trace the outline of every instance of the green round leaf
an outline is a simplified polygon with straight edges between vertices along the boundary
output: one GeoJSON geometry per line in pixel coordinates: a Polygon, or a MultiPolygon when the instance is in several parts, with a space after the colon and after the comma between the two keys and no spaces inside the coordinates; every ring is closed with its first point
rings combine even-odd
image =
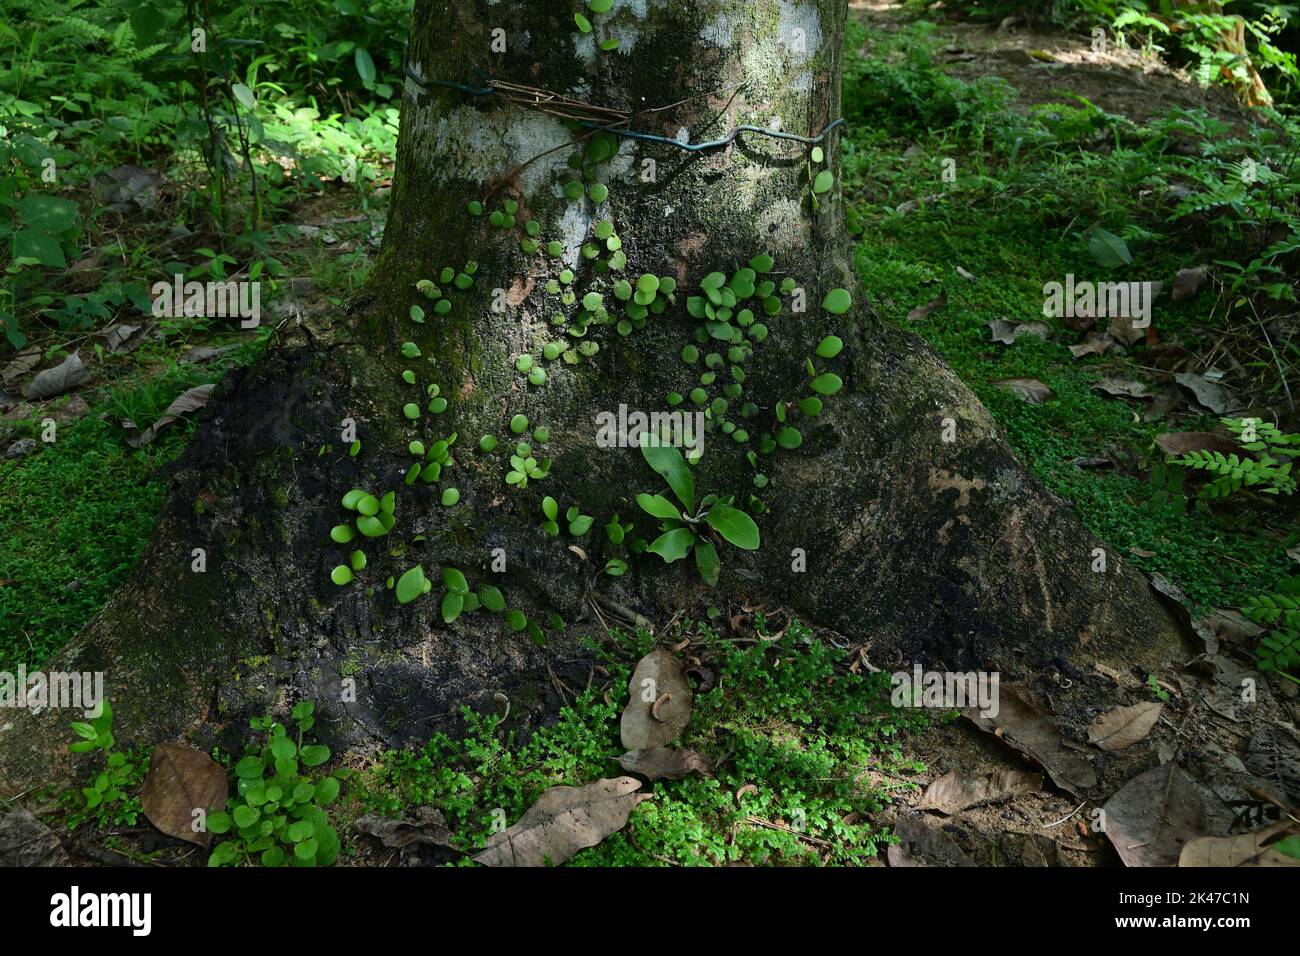
{"type": "Polygon", "coordinates": [[[823,300],[822,307],[833,314],[843,314],[848,311],[852,304],[852,300],[849,292],[841,287],[828,292],[823,300]]]}

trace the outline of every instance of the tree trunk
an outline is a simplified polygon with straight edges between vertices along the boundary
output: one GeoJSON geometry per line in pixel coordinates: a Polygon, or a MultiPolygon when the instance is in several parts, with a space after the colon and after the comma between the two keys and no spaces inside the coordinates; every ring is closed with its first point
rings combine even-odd
{"type": "MultiPolygon", "coordinates": [[[[154,539],[129,583],[49,668],[104,671],[121,740],[150,743],[183,733],[200,745],[242,737],[248,715],[312,697],[336,745],[401,744],[451,726],[462,703],[488,707],[503,693],[525,727],[545,720],[561,704],[551,676],[587,682],[589,661],[580,636],[603,634],[602,623],[664,622],[676,612],[741,601],[779,606],[872,645],[877,662],[1001,670],[1004,683],[1046,668],[1080,667],[1103,650],[1135,662],[1167,658],[1181,631],[1139,574],[1089,536],[1064,505],[1022,470],[986,411],[922,341],[879,324],[856,285],[840,209],[839,127],[826,133],[822,162],[800,141],[743,132],[731,145],[700,151],[619,135],[616,154],[591,168],[607,199],[565,197],[569,155],[597,141],[590,126],[566,127],[557,102],[527,104],[519,94],[474,95],[437,81],[480,87],[507,81],[632,114],[621,128],[699,143],[748,125],[814,137],[839,116],[843,0],[619,1],[583,35],[566,4],[416,0],[392,208],[375,276],[345,314],[304,316],[249,370],[226,379],[178,466],[154,539]],[[660,533],[634,496],[668,491],[636,449],[599,447],[595,417],[620,408],[664,412],[669,392],[689,395],[705,368],[679,357],[700,324],[684,307],[710,272],[734,273],[759,254],[773,257],[772,281],[794,280],[776,315],[759,314],[770,336],[745,328],[744,387],[724,416],[749,434],[748,443],[708,431],[694,483],[754,513],[763,545],[749,552],[721,542],[718,586],[703,583],[691,559],[669,564],[625,545],[660,533]],[[577,299],[599,291],[613,322],[628,315],[612,284],[647,273],[676,279],[675,302],[627,335],[594,320],[580,338],[551,322],[578,313],[546,288],[567,267],[577,299]],[[483,608],[443,623],[441,567],[463,570],[473,588],[490,583],[545,631],[545,647],[483,608]],[[395,525],[386,536],[337,546],[329,529],[357,518],[339,504],[351,488],[396,492],[395,525]],[[548,429],[549,474],[522,489],[505,483],[516,414],[548,429]],[[405,484],[413,438],[429,444],[455,430],[454,462],[436,483],[405,484]],[[599,222],[613,222],[627,263],[602,274],[582,252],[599,222]],[[845,382],[815,418],[801,414],[810,357],[818,375],[831,371],[845,382]],[[404,605],[384,582],[420,563],[435,587],[404,605]],[[359,547],[369,565],[344,587],[329,577],[359,547]],[[803,444],[762,454],[763,437],[793,425],[803,444]],[[415,284],[427,278],[445,289],[453,311],[441,316],[415,284]],[[562,513],[574,504],[596,521],[587,535],[571,537],[562,513]],[[477,260],[472,288],[454,289],[438,273],[477,260]],[[494,228],[488,216],[508,199],[518,203],[515,228],[494,228]],[[561,536],[542,530],[544,495],[559,501],[561,536]],[[529,384],[515,363],[525,353],[548,372],[544,385],[529,384]],[[850,291],[854,306],[842,315],[821,307],[830,289],[850,291]],[[636,528],[617,546],[601,530],[615,514],[636,528]],[[527,219],[541,223],[540,250],[521,250],[527,219]],[[353,458],[339,433],[354,418],[362,450],[353,458]],[[542,358],[548,341],[561,341],[577,363],[542,358]],[[809,177],[825,169],[836,185],[815,199],[809,177]],[[631,572],[617,578],[600,572],[610,557],[629,560],[631,572]],[[814,355],[828,334],[845,343],[833,359],[814,355]],[[426,410],[428,384],[450,403],[440,415],[426,410]],[[205,551],[206,571],[192,571],[195,548],[205,551]],[[491,454],[477,448],[486,433],[500,442],[491,454]],[[591,358],[576,352],[582,341],[600,344],[591,358]],[[422,413],[411,423],[402,410],[411,401],[422,413]],[[439,503],[453,485],[460,503],[439,503]]],[[[0,793],[20,790],[64,768],[68,715],[7,715],[0,741],[0,793]]],[[[725,361],[709,402],[730,377],[725,361]]]]}

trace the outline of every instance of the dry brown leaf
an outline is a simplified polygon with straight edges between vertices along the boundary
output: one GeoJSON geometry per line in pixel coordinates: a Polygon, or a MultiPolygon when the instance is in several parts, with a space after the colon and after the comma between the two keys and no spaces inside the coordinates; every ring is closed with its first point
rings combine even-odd
{"type": "Polygon", "coordinates": [[[1158,572],[1153,572],[1149,579],[1152,588],[1174,605],[1178,618],[1203,642],[1206,652],[1210,654],[1218,654],[1218,639],[1214,631],[1202,623],[1193,616],[1188,599],[1183,591],[1178,586],[1158,572]]]}
{"type": "Polygon", "coordinates": [[[936,298],[928,302],[909,311],[907,318],[908,323],[922,320],[926,318],[938,309],[943,307],[947,304],[948,298],[946,289],[942,289],[936,298]]]}
{"type": "Polygon", "coordinates": [[[20,352],[8,363],[0,374],[0,381],[7,385],[24,375],[38,364],[43,351],[37,346],[30,346],[20,352]]]}
{"type": "Polygon", "coordinates": [[[1174,385],[1168,385],[1155,395],[1151,405],[1142,415],[1142,421],[1146,423],[1165,420],[1172,411],[1184,404],[1185,400],[1181,389],[1174,385]]]}
{"type": "Polygon", "coordinates": [[[1105,377],[1093,385],[1092,389],[1114,397],[1121,397],[1144,398],[1150,397],[1143,383],[1130,380],[1109,377],[1105,377]]]}
{"type": "Polygon", "coordinates": [[[890,867],[944,866],[953,867],[968,867],[976,865],[942,830],[931,824],[921,815],[900,813],[892,833],[900,841],[888,847],[886,855],[890,867]]]}
{"type": "Polygon", "coordinates": [[[1189,841],[1182,849],[1178,862],[1179,867],[1289,867],[1300,866],[1300,859],[1282,853],[1273,848],[1272,844],[1287,836],[1300,835],[1300,829],[1288,820],[1262,830],[1230,837],[1202,837],[1189,841]]]}
{"type": "Polygon", "coordinates": [[[1106,333],[1116,342],[1121,343],[1126,346],[1130,346],[1145,338],[1149,326],[1136,327],[1134,319],[1114,315],[1110,320],[1106,333]]]}
{"type": "Polygon", "coordinates": [[[1092,332],[1086,338],[1084,342],[1075,345],[1069,346],[1069,350],[1075,358],[1081,358],[1090,355],[1100,355],[1113,348],[1117,347],[1115,342],[1108,333],[1100,332],[1092,332]]]}
{"type": "Polygon", "coordinates": [[[1197,451],[1220,452],[1225,455],[1236,454],[1243,457],[1249,454],[1239,445],[1230,439],[1213,432],[1188,431],[1180,432],[1162,433],[1156,437],[1155,444],[1168,455],[1181,456],[1197,451]]]}
{"type": "Polygon", "coordinates": [[[220,347],[206,346],[198,346],[191,349],[182,355],[178,361],[196,363],[208,361],[238,349],[240,345],[229,345],[220,347]]]}
{"type": "Polygon", "coordinates": [[[1233,643],[1242,643],[1253,642],[1264,633],[1265,629],[1249,620],[1237,612],[1230,609],[1217,609],[1202,617],[1202,623],[1211,629],[1220,639],[1233,643]]]}
{"type": "Polygon", "coordinates": [[[64,867],[70,865],[69,858],[60,841],[53,831],[38,820],[20,804],[15,804],[9,811],[0,815],[0,868],[25,867],[64,867]]]}
{"type": "Polygon", "coordinates": [[[144,814],[157,829],[171,836],[205,847],[211,844],[212,834],[206,831],[194,833],[195,811],[200,809],[205,813],[225,809],[228,792],[226,771],[206,753],[181,743],[165,742],[154,746],[141,796],[141,805],[144,814]]]}
{"type": "Polygon", "coordinates": [[[1144,739],[1156,724],[1163,710],[1163,703],[1148,701],[1132,705],[1118,707],[1098,716],[1088,728],[1089,741],[1104,750],[1112,751],[1126,748],[1144,739]]]}
{"type": "Polygon", "coordinates": [[[1230,389],[1202,375],[1183,372],[1174,376],[1176,382],[1190,393],[1202,407],[1218,415],[1222,415],[1241,407],[1241,403],[1230,389]]]}
{"type": "Polygon", "coordinates": [[[996,717],[984,717],[974,710],[967,710],[964,715],[981,729],[993,734],[1042,767],[1056,785],[1079,797],[1098,783],[1096,774],[1086,757],[1064,747],[1059,729],[1053,720],[1041,712],[1025,688],[1015,685],[1000,685],[998,698],[999,711],[996,717]]]}
{"type": "Polygon", "coordinates": [[[970,807],[996,802],[1042,789],[1043,775],[1011,770],[1003,770],[995,772],[966,776],[951,770],[930,784],[917,805],[917,809],[935,809],[947,815],[952,815],[970,807]]]}
{"type": "Polygon", "coordinates": [[[581,850],[596,845],[625,825],[632,810],[652,795],[638,792],[642,782],[627,776],[600,780],[579,787],[557,786],[545,791],[514,825],[490,837],[484,850],[473,857],[474,861],[489,866],[535,866],[560,865],[581,850]]]}
{"type": "Polygon", "coordinates": [[[40,401],[58,396],[89,381],[89,375],[78,353],[74,352],[56,367],[40,371],[23,390],[24,397],[31,401],[40,401]]]}
{"type": "Polygon", "coordinates": [[[186,390],[171,403],[160,418],[146,429],[141,430],[129,419],[123,419],[121,424],[124,431],[127,444],[133,448],[140,448],[152,442],[162,430],[174,422],[183,414],[200,409],[206,405],[216,385],[206,384],[186,390]]]}
{"type": "Polygon", "coordinates": [[[1028,404],[1037,405],[1041,404],[1053,394],[1051,388],[1037,379],[1027,378],[1010,378],[996,381],[991,383],[1008,391],[1028,404]]]}
{"type": "Polygon", "coordinates": [[[627,750],[645,750],[664,746],[677,738],[688,724],[692,705],[692,691],[681,661],[666,650],[656,649],[639,661],[629,682],[629,701],[623,712],[620,727],[622,743],[627,750]]]}
{"type": "Polygon", "coordinates": [[[136,336],[141,327],[125,324],[120,324],[111,328],[105,335],[105,342],[109,352],[120,353],[133,351],[143,342],[143,336],[136,336]]]}
{"type": "Polygon", "coordinates": [[[1152,769],[1130,780],[1104,806],[1104,832],[1125,865],[1131,867],[1172,866],[1177,864],[1182,846],[1207,829],[1207,792],[1173,762],[1152,769]]]}
{"type": "Polygon", "coordinates": [[[693,772],[705,777],[712,777],[710,762],[696,751],[690,749],[660,748],[645,750],[632,750],[620,757],[620,764],[625,771],[643,776],[650,780],[667,779],[680,780],[693,772]]]}
{"type": "Polygon", "coordinates": [[[1011,345],[1021,336],[1030,336],[1045,340],[1051,332],[1050,327],[1041,322],[1014,323],[1002,318],[998,318],[986,323],[993,341],[1011,345]]]}
{"type": "Polygon", "coordinates": [[[454,849],[453,835],[440,811],[430,808],[421,808],[420,814],[422,818],[420,822],[411,822],[386,818],[378,815],[367,815],[356,820],[354,826],[360,832],[377,838],[387,847],[404,851],[413,846],[421,845],[454,849]]]}
{"type": "Polygon", "coordinates": [[[1171,298],[1174,303],[1193,297],[1207,278],[1207,270],[1205,266],[1180,269],[1174,279],[1171,298]]]}

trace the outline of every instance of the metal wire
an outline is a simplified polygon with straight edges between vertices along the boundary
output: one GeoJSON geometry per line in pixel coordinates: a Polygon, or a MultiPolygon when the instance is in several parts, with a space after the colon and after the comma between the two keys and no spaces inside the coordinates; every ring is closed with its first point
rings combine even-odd
{"type": "MultiPolygon", "coordinates": [[[[806,136],[749,125],[738,126],[722,138],[701,143],[684,143],[675,139],[656,134],[619,128],[612,125],[582,120],[576,120],[584,128],[608,132],[620,137],[670,145],[689,152],[698,152],[728,146],[742,133],[750,133],[812,145],[822,142],[833,129],[847,124],[842,117],[827,123],[817,135],[806,136]]],[[[484,97],[499,93],[498,89],[485,79],[489,85],[479,88],[452,81],[424,78],[415,73],[408,61],[403,59],[403,73],[418,85],[425,88],[436,86],[453,89],[477,97],[484,97]]]]}

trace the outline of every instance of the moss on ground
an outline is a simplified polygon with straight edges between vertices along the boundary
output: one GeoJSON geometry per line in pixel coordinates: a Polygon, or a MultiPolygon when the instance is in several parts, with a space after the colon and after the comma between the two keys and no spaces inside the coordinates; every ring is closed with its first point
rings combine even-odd
{"type": "MultiPolygon", "coordinates": [[[[1125,236],[1136,260],[1122,277],[1170,281],[1180,268],[1201,260],[1200,234],[1175,231],[1149,197],[1173,178],[1173,159],[1163,154],[1157,132],[1072,102],[1018,116],[1006,107],[1014,93],[994,78],[974,85],[944,75],[932,60],[932,25],[921,23],[883,39],[851,26],[848,48],[866,52],[847,69],[845,102],[851,128],[846,163],[846,198],[860,232],[855,261],[870,300],[884,319],[912,329],[936,349],[991,411],[1032,473],[1073,505],[1088,528],[1146,572],[1162,572],[1181,586],[1199,609],[1237,604],[1247,595],[1268,589],[1289,570],[1281,526],[1246,505],[1158,509],[1145,471],[1165,457],[1152,443],[1161,431],[1209,429],[1218,424],[1212,415],[1173,424],[1141,421],[1144,404],[1106,397],[1091,388],[1105,376],[1151,381],[1142,352],[1075,359],[1066,347],[1083,337],[1043,314],[1043,284],[1070,275],[1102,281],[1121,277],[1102,270],[1089,253],[1087,229],[1096,223],[1125,236]],[[1000,318],[1015,322],[1046,322],[1053,330],[1047,341],[1023,335],[1011,346],[992,341],[987,323],[1000,318]],[[993,383],[1006,378],[1036,378],[1051,387],[1053,395],[1041,405],[1026,404],[993,383]],[[912,323],[907,313],[934,300],[943,289],[948,303],[912,323]],[[1080,468],[1072,462],[1082,458],[1112,458],[1115,469],[1080,468]],[[956,158],[956,183],[942,182],[942,159],[956,158]],[[899,205],[926,197],[911,212],[899,205]],[[894,90],[886,99],[865,88],[894,90]]],[[[1213,333],[1206,314],[1214,304],[1209,288],[1191,299],[1172,304],[1167,294],[1157,300],[1154,321],[1158,335],[1192,349],[1213,333]]]]}

